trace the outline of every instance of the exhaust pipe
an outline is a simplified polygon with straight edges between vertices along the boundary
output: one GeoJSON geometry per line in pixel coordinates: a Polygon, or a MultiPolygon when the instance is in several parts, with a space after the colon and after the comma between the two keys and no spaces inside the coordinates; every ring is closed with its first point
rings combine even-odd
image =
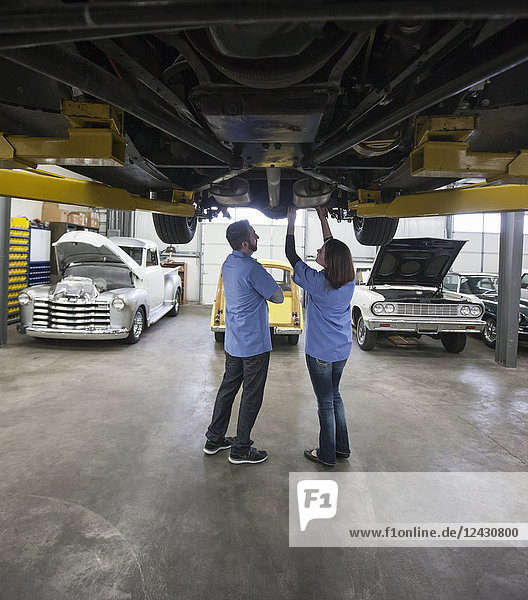
{"type": "Polygon", "coordinates": [[[281,173],[281,169],[277,167],[267,167],[266,170],[267,183],[268,187],[269,203],[270,208],[273,209],[278,207],[280,202],[280,191],[281,173]]]}
{"type": "Polygon", "coordinates": [[[294,205],[300,208],[314,208],[326,204],[330,199],[332,194],[337,187],[322,181],[311,178],[305,178],[296,181],[293,186],[293,201],[294,205]]]}

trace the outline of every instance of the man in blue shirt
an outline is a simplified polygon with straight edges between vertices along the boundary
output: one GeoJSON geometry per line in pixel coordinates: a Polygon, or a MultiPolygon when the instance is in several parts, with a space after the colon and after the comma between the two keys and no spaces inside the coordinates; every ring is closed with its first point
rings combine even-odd
{"type": "Polygon", "coordinates": [[[258,450],[252,446],[250,435],[262,403],[269,362],[270,352],[272,348],[269,327],[267,300],[276,303],[283,303],[283,292],[270,274],[251,256],[257,249],[258,236],[247,220],[232,223],[227,229],[226,237],[233,250],[223,263],[222,276],[226,306],[226,329],[224,346],[226,358],[225,371],[216,399],[211,423],[206,434],[207,441],[203,449],[206,454],[214,454],[220,450],[231,448],[229,461],[234,464],[255,464],[267,460],[267,452],[258,450]],[[225,438],[235,397],[243,382],[243,388],[237,426],[237,437],[225,438]]]}

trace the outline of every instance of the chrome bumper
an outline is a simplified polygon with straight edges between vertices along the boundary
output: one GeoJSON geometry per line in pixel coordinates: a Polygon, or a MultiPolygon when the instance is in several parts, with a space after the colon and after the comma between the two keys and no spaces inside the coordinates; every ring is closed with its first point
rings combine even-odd
{"type": "Polygon", "coordinates": [[[300,328],[290,327],[274,327],[273,330],[273,334],[278,335],[299,335],[303,332],[300,328]]]}
{"type": "Polygon", "coordinates": [[[30,336],[40,338],[81,339],[87,339],[100,340],[112,338],[117,339],[127,338],[129,330],[124,328],[103,330],[76,330],[57,328],[41,328],[28,326],[23,332],[30,336]]]}
{"type": "MultiPolygon", "coordinates": [[[[273,327],[269,329],[271,329],[274,335],[299,335],[303,332],[300,328],[296,328],[292,327],[291,328],[283,327],[273,327]]],[[[225,332],[225,326],[218,326],[214,325],[216,326],[211,326],[211,331],[216,332],[225,332]]]]}
{"type": "Polygon", "coordinates": [[[432,322],[416,320],[410,321],[403,321],[400,319],[391,318],[385,319],[376,318],[365,321],[367,327],[370,331],[389,332],[411,332],[425,335],[429,334],[459,332],[472,333],[480,333],[485,326],[485,322],[477,319],[462,319],[455,321],[449,320],[432,322]]]}

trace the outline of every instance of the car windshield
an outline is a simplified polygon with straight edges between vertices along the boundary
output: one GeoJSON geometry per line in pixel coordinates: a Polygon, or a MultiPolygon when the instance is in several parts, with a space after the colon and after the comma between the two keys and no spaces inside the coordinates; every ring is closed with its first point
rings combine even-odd
{"type": "Polygon", "coordinates": [[[482,276],[471,276],[469,277],[463,277],[461,281],[460,290],[463,293],[469,293],[479,295],[486,293],[496,293],[498,290],[498,277],[482,276]]]}
{"type": "Polygon", "coordinates": [[[273,267],[267,267],[266,269],[272,276],[283,291],[291,291],[291,282],[290,271],[284,269],[273,267]]]}

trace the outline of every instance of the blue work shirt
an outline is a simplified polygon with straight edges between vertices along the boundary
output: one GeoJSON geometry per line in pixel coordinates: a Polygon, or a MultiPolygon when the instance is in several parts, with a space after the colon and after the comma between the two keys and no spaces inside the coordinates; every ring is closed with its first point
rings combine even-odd
{"type": "Polygon", "coordinates": [[[306,324],[305,353],[312,357],[325,362],[335,362],[348,359],[352,345],[351,301],[355,287],[355,281],[346,284],[336,290],[329,285],[322,271],[317,271],[311,268],[300,259],[295,265],[293,278],[294,282],[306,290],[306,324]]]}
{"type": "Polygon", "coordinates": [[[226,305],[226,328],[224,346],[225,351],[232,356],[239,357],[247,357],[271,351],[272,347],[269,326],[268,308],[266,300],[272,297],[279,287],[277,283],[261,264],[251,257],[240,251],[233,251],[226,259],[222,266],[222,275],[226,305]]]}

